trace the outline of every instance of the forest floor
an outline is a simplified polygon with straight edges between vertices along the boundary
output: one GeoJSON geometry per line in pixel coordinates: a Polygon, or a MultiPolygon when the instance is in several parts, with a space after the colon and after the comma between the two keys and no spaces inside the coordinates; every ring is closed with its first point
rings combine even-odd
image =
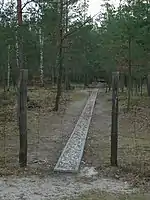
{"type": "Polygon", "coordinates": [[[133,96],[131,103],[131,110],[128,112],[126,112],[126,105],[127,103],[126,94],[119,94],[119,115],[118,146],[118,162],[119,168],[110,168],[110,143],[111,121],[111,93],[105,94],[104,92],[100,92],[97,99],[89,131],[84,154],[83,160],[86,166],[94,166],[101,174],[113,177],[120,178],[125,176],[125,179],[129,181],[134,179],[134,183],[136,186],[136,179],[141,178],[148,182],[150,178],[150,155],[149,157],[150,149],[150,101],[149,97],[145,96],[133,96]]]}
{"type": "MultiPolygon", "coordinates": [[[[111,108],[111,95],[100,91],[97,98],[85,148],[84,154],[79,174],[72,175],[70,174],[53,173],[53,169],[58,159],[60,154],[68,139],[86,102],[90,92],[87,90],[76,90],[69,93],[64,93],[61,102],[60,111],[56,113],[52,111],[54,96],[54,92],[46,90],[41,90],[37,92],[30,90],[29,93],[31,97],[28,114],[28,139],[29,143],[28,154],[28,167],[23,171],[18,168],[18,141],[17,126],[14,114],[7,113],[4,119],[11,117],[1,124],[1,134],[0,146],[3,150],[0,161],[1,166],[0,171],[1,176],[0,181],[0,199],[9,200],[9,199],[44,200],[74,199],[81,200],[93,200],[110,199],[115,200],[132,199],[145,200],[150,199],[149,189],[150,189],[149,181],[150,173],[149,167],[150,161],[149,157],[150,147],[150,137],[149,133],[150,127],[149,123],[150,121],[149,109],[150,101],[146,96],[142,97],[139,96],[133,99],[131,112],[125,113],[125,107],[126,101],[125,94],[120,95],[119,126],[118,168],[110,168],[110,142],[111,108]],[[98,173],[94,176],[83,175],[83,171],[87,166],[90,170],[93,166],[98,173]],[[37,109],[39,102],[42,107],[37,109]]],[[[1,112],[10,110],[2,107],[1,112]]],[[[15,104],[13,108],[13,112],[15,109],[15,104]]]]}
{"type": "MultiPolygon", "coordinates": [[[[55,112],[53,111],[56,92],[52,90],[29,88],[29,92],[28,113],[28,164],[27,173],[35,174],[38,173],[44,173],[47,169],[52,171],[58,159],[60,154],[68,139],[80,115],[89,95],[89,91],[82,91],[78,90],[66,93],[63,93],[60,104],[59,111],[55,112]]],[[[16,109],[16,103],[15,96],[10,91],[7,95],[0,109],[0,145],[1,149],[0,160],[1,167],[0,172],[1,175],[7,175],[16,173],[20,173],[18,162],[19,139],[17,122],[16,109]]]]}

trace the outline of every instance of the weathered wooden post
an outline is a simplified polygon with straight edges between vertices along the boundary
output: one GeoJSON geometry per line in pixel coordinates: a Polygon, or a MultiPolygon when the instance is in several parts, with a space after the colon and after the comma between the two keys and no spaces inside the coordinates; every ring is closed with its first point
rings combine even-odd
{"type": "Polygon", "coordinates": [[[117,157],[118,141],[118,96],[119,80],[119,72],[113,72],[112,75],[112,114],[111,131],[111,166],[117,166],[117,157]]]}
{"type": "Polygon", "coordinates": [[[24,69],[21,69],[20,72],[20,79],[18,91],[19,92],[18,97],[18,122],[19,126],[20,144],[19,157],[19,161],[20,167],[25,167],[27,164],[27,86],[28,74],[28,70],[24,69]]]}

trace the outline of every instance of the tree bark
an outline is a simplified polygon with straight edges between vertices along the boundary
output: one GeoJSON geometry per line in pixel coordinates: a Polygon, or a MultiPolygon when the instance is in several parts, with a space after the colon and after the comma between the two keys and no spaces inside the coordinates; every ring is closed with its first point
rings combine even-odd
{"type": "Polygon", "coordinates": [[[131,62],[131,38],[129,35],[128,44],[128,99],[127,106],[127,110],[128,112],[130,108],[131,96],[131,89],[132,85],[131,80],[132,73],[131,62]]]}
{"type": "Polygon", "coordinates": [[[16,65],[19,70],[19,53],[18,40],[17,33],[16,35],[16,41],[15,45],[16,49],[16,65]]]}
{"type": "Polygon", "coordinates": [[[40,49],[40,76],[41,86],[44,86],[44,72],[43,57],[43,44],[44,38],[43,37],[41,27],[39,30],[39,35],[40,49]]]}
{"type": "Polygon", "coordinates": [[[140,94],[142,97],[143,93],[143,78],[141,76],[140,81],[140,94]]]}
{"type": "Polygon", "coordinates": [[[120,87],[122,94],[124,91],[124,73],[122,71],[120,74],[120,87]]]}
{"type": "Polygon", "coordinates": [[[19,53],[18,58],[18,64],[20,69],[23,69],[23,44],[22,29],[22,23],[23,25],[22,18],[22,4],[21,0],[17,0],[17,8],[18,24],[18,38],[17,36],[18,40],[18,55],[19,53]]]}
{"type": "MultiPolygon", "coordinates": [[[[68,58],[66,55],[66,59],[64,60],[66,60],[65,65],[65,88],[66,90],[70,90],[71,86],[70,88],[70,82],[69,75],[70,77],[68,62],[67,63],[68,59],[68,58]]],[[[68,19],[69,21],[68,17],[68,13],[69,9],[68,11],[69,4],[68,0],[65,0],[65,7],[66,5],[65,10],[65,32],[67,35],[68,29],[68,19]]],[[[65,53],[67,53],[68,44],[68,40],[66,39],[64,40],[66,41],[65,48],[65,53]]]]}
{"type": "Polygon", "coordinates": [[[59,29],[59,46],[58,61],[58,67],[59,65],[58,74],[57,88],[57,92],[56,97],[54,110],[57,111],[58,111],[61,94],[62,84],[63,68],[63,57],[62,53],[63,54],[62,50],[63,40],[63,0],[60,0],[60,14],[59,29]]]}
{"type": "Polygon", "coordinates": [[[147,77],[147,89],[148,95],[150,98],[150,73],[147,77]]]}
{"type": "Polygon", "coordinates": [[[10,87],[10,45],[8,45],[8,57],[7,70],[7,91],[9,91],[10,87]]]}

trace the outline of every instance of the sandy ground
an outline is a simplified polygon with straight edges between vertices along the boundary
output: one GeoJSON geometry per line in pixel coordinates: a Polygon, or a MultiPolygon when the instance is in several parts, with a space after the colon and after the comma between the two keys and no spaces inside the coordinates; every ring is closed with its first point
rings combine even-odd
{"type": "Polygon", "coordinates": [[[111,121],[111,106],[110,102],[108,102],[106,94],[103,92],[99,92],[97,98],[90,127],[85,148],[83,160],[83,163],[88,166],[93,166],[98,169],[99,168],[100,170],[102,166],[106,166],[110,164],[110,141],[111,121]]]}
{"type": "MultiPolygon", "coordinates": [[[[89,92],[85,91],[79,91],[74,93],[72,97],[73,99],[66,108],[64,112],[64,113],[59,114],[52,112],[48,115],[42,114],[41,112],[41,117],[39,123],[39,142],[38,140],[35,148],[34,143],[34,136],[30,139],[29,137],[30,145],[29,147],[30,149],[28,161],[31,168],[36,167],[40,168],[42,170],[53,170],[54,167],[69,137],[72,132],[77,121],[83,109],[89,95],[89,92]]],[[[36,140],[38,137],[37,135],[36,140]]],[[[33,128],[33,123],[32,126],[33,128]]]]}
{"type": "MultiPolygon", "coordinates": [[[[48,200],[71,199],[83,193],[86,193],[92,190],[96,190],[105,191],[113,193],[130,193],[135,191],[131,185],[124,181],[111,178],[104,178],[98,174],[93,175],[90,170],[86,172],[85,165],[94,166],[97,170],[104,164],[109,165],[109,146],[110,124],[110,108],[109,104],[106,100],[105,94],[100,92],[97,99],[94,111],[94,113],[89,133],[81,168],[78,174],[61,174],[52,173],[53,168],[56,163],[59,156],[76,123],[79,116],[86,102],[89,93],[85,91],[81,91],[72,98],[75,99],[71,102],[64,113],[60,115],[53,113],[45,116],[44,113],[40,119],[39,124],[40,135],[39,136],[39,145],[37,149],[37,141],[34,146],[35,139],[34,139],[33,135],[29,135],[29,165],[25,172],[16,176],[15,175],[9,176],[4,176],[0,178],[0,200],[11,200],[9,199],[17,200],[48,200]],[[37,173],[29,173],[30,170],[35,172],[37,173]]],[[[29,127],[29,131],[34,130],[33,127],[29,127]]],[[[37,138],[36,133],[34,138],[37,138]]]]}
{"type": "Polygon", "coordinates": [[[82,167],[87,166],[91,167],[92,166],[99,171],[99,173],[103,178],[103,176],[115,178],[120,180],[129,181],[132,185],[141,187],[148,191],[150,188],[150,183],[149,179],[150,171],[149,164],[150,166],[150,159],[149,155],[150,149],[150,134],[149,136],[150,128],[150,124],[149,122],[150,118],[149,111],[150,113],[149,103],[149,99],[147,99],[147,104],[145,101],[143,102],[144,97],[141,97],[139,105],[134,108],[127,114],[124,110],[124,100],[119,93],[119,119],[118,142],[118,168],[114,168],[110,167],[110,145],[111,123],[111,93],[107,94],[103,92],[99,92],[96,103],[90,127],[86,144],[82,163],[82,167]]]}
{"type": "Polygon", "coordinates": [[[127,183],[116,180],[108,179],[98,179],[98,178],[94,180],[90,179],[88,182],[86,178],[86,182],[81,180],[80,176],[66,175],[61,175],[56,175],[39,178],[38,176],[22,177],[14,177],[0,178],[0,199],[3,200],[58,200],[62,199],[64,200],[71,199],[83,193],[87,192],[91,190],[98,190],[110,192],[115,193],[129,193],[133,192],[133,189],[127,183]]]}
{"type": "MultiPolygon", "coordinates": [[[[80,199],[86,199],[88,193],[89,199],[103,199],[103,195],[96,193],[100,191],[108,193],[108,199],[119,199],[126,198],[125,194],[129,194],[133,192],[141,191],[140,195],[150,190],[149,177],[150,172],[149,167],[149,150],[150,152],[149,143],[150,118],[149,111],[149,99],[146,106],[145,101],[132,110],[128,113],[125,113],[123,107],[123,101],[120,100],[119,119],[119,134],[118,157],[118,168],[110,168],[110,141],[111,119],[111,94],[106,95],[101,89],[98,94],[90,127],[87,139],[81,166],[79,174],[58,174],[53,172],[53,169],[83,109],[89,95],[89,91],[83,91],[75,91],[72,95],[72,100],[66,104],[62,111],[58,113],[46,111],[41,110],[36,112],[30,111],[28,138],[29,145],[28,152],[28,167],[24,171],[20,170],[18,171],[18,153],[16,149],[18,149],[18,141],[15,141],[16,136],[12,137],[8,133],[5,150],[9,145],[9,150],[12,149],[12,157],[10,160],[6,159],[6,166],[12,165],[16,168],[16,172],[13,167],[9,169],[9,173],[2,173],[3,176],[0,179],[0,199],[5,200],[13,199],[14,200],[60,200],[78,198],[77,196],[83,194],[83,195],[80,199]],[[93,169],[97,169],[95,175],[91,175],[90,170],[85,173],[82,172],[86,169],[93,169]],[[97,191],[91,195],[91,191],[96,191],[97,191]],[[9,174],[13,174],[10,176],[5,176],[9,174]],[[121,194],[124,196],[115,196],[121,194]],[[116,194],[112,196],[111,194],[116,194]]],[[[129,195],[129,199],[140,199],[141,196],[129,195]]],[[[141,200],[149,199],[149,195],[147,192],[146,197],[142,196],[141,200]]],[[[10,133],[13,132],[11,128],[10,133]]],[[[10,122],[9,127],[12,122],[10,122]]]]}
{"type": "MultiPolygon", "coordinates": [[[[40,97],[44,96],[43,99],[38,99],[37,103],[42,102],[41,104],[47,105],[47,107],[29,109],[28,112],[28,165],[26,173],[37,174],[42,174],[47,171],[52,171],[58,159],[60,154],[66,143],[84,107],[86,102],[89,95],[89,92],[85,90],[83,91],[77,90],[68,95],[71,97],[64,97],[66,101],[66,98],[71,98],[69,102],[63,102],[58,113],[51,111],[52,107],[51,105],[53,100],[54,94],[48,94],[48,90],[44,95],[41,91],[40,97]]],[[[2,167],[0,170],[0,175],[13,174],[19,170],[18,157],[19,143],[19,139],[17,127],[17,123],[14,116],[13,120],[8,121],[3,123],[0,127],[0,134],[1,138],[0,143],[1,152],[0,157],[0,163],[2,163],[2,167]]],[[[35,91],[31,97],[34,95],[34,101],[40,96],[35,91]]]]}

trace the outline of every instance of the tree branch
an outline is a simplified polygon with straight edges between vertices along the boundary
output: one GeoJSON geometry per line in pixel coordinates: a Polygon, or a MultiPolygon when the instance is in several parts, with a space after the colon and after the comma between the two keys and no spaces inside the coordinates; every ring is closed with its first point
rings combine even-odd
{"type": "Polygon", "coordinates": [[[32,3],[38,4],[39,8],[40,6],[40,2],[35,0],[29,0],[25,3],[24,4],[22,7],[22,11],[28,4],[34,2],[32,3]]]}
{"type": "Polygon", "coordinates": [[[0,11],[4,6],[4,0],[2,0],[1,5],[0,11]]]}
{"type": "Polygon", "coordinates": [[[25,3],[24,4],[22,7],[22,11],[29,3],[35,2],[33,3],[38,3],[33,0],[30,0],[25,3]]]}
{"type": "Polygon", "coordinates": [[[85,21],[85,22],[78,27],[78,29],[73,30],[69,32],[64,35],[63,40],[67,37],[78,31],[85,25],[89,22],[90,22],[91,18],[92,19],[99,14],[101,13],[99,12],[97,13],[93,16],[94,17],[89,18],[86,20],[85,21]]]}
{"type": "MultiPolygon", "coordinates": [[[[38,4],[39,6],[40,2],[38,1],[33,0],[29,0],[25,3],[24,4],[22,7],[22,11],[29,3],[33,3],[31,2],[38,4]]],[[[71,0],[67,3],[72,4],[73,4],[78,1],[76,0],[71,0]]],[[[50,2],[48,3],[51,3],[54,4],[52,3],[56,4],[59,2],[48,1],[50,2]]],[[[64,3],[63,6],[67,4],[65,3],[64,3]]]]}

